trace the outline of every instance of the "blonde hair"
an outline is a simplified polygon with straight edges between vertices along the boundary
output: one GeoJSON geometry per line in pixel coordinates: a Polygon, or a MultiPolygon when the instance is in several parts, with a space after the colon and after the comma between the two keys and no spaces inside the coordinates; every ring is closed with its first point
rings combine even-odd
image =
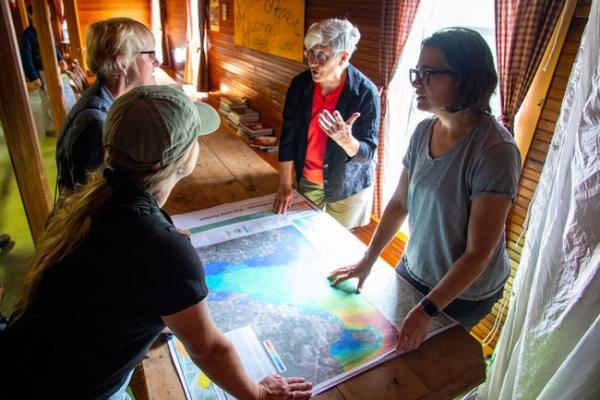
{"type": "Polygon", "coordinates": [[[107,82],[112,82],[120,75],[120,70],[117,64],[117,56],[120,56],[125,68],[135,66],[134,59],[141,51],[154,49],[155,41],[152,32],[143,24],[133,19],[122,17],[120,18],[113,18],[96,22],[89,26],[86,37],[87,53],[86,61],[88,66],[93,73],[107,82]]]}
{"type": "Polygon", "coordinates": [[[308,52],[316,46],[331,47],[334,55],[347,51],[350,57],[356,49],[361,36],[358,28],[346,19],[331,18],[312,24],[309,28],[304,40],[305,52],[308,52]]]}
{"type": "MultiPolygon", "coordinates": [[[[103,171],[99,169],[89,174],[87,183],[78,187],[75,192],[66,198],[49,219],[46,229],[41,236],[36,248],[35,256],[28,268],[23,281],[20,295],[11,315],[12,320],[19,319],[31,304],[43,275],[46,270],[54,264],[62,260],[78,248],[89,233],[96,214],[107,202],[114,193],[103,176],[103,171]]],[[[195,141],[189,147],[179,159],[157,171],[134,171],[123,166],[120,161],[124,159],[124,155],[108,147],[104,164],[113,169],[123,171],[127,174],[135,188],[142,192],[153,194],[157,192],[157,187],[186,164],[191,156],[195,141]]]]}

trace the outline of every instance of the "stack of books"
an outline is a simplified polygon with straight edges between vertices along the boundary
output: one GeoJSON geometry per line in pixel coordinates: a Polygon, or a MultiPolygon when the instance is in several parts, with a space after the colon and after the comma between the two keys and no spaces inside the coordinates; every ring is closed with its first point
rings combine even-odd
{"type": "Polygon", "coordinates": [[[255,122],[243,122],[239,124],[238,129],[238,133],[243,137],[249,140],[253,139],[260,136],[273,136],[273,127],[261,121],[255,122]]]}
{"type": "Polygon", "coordinates": [[[252,147],[260,149],[270,154],[278,154],[278,138],[275,136],[260,136],[255,138],[254,138],[250,144],[252,147]]]}
{"type": "Polygon", "coordinates": [[[229,113],[233,111],[242,111],[248,108],[246,99],[238,97],[230,97],[222,96],[220,99],[220,105],[219,109],[220,113],[227,117],[228,117],[229,113]]]}
{"type": "Polygon", "coordinates": [[[247,106],[244,110],[234,111],[230,111],[227,117],[228,121],[235,127],[239,127],[240,123],[255,122],[259,121],[260,117],[259,113],[252,109],[247,106]]]}
{"type": "Polygon", "coordinates": [[[263,150],[270,154],[278,153],[278,141],[276,136],[274,136],[274,128],[263,122],[258,121],[256,122],[243,122],[239,124],[237,133],[253,147],[263,150]]]}

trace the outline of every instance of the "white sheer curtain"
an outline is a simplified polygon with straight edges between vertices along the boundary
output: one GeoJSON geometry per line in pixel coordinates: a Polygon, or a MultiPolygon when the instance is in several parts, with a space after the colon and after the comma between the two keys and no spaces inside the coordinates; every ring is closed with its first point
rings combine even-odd
{"type": "Polygon", "coordinates": [[[478,399],[600,399],[600,63],[600,17],[599,0],[593,0],[590,17],[568,85],[559,120],[530,212],[529,228],[520,266],[514,284],[509,315],[500,337],[486,382],[479,388],[478,399]]]}

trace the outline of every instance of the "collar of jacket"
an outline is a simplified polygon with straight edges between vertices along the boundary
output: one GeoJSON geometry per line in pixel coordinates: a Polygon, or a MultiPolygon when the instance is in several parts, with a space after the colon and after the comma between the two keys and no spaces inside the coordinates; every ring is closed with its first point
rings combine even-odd
{"type": "Polygon", "coordinates": [[[108,88],[104,83],[101,78],[97,78],[93,85],[92,86],[92,92],[96,94],[100,99],[110,104],[114,103],[114,97],[113,95],[108,88]]]}
{"type": "MultiPolygon", "coordinates": [[[[339,99],[336,109],[340,111],[343,117],[346,113],[346,108],[347,104],[353,96],[352,94],[359,96],[359,83],[360,79],[358,70],[349,63],[347,69],[347,77],[346,82],[339,99]]],[[[310,119],[312,107],[312,98],[314,87],[315,85],[309,70],[309,83],[305,86],[303,95],[305,99],[306,109],[305,108],[306,116],[310,119]]]]}

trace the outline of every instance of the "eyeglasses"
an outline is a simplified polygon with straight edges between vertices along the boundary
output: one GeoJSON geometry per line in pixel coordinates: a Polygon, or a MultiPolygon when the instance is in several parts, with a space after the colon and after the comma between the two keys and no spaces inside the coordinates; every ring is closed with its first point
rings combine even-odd
{"type": "Polygon", "coordinates": [[[449,69],[421,69],[423,70],[415,69],[409,69],[409,77],[411,84],[419,84],[425,86],[429,84],[431,75],[456,75],[456,71],[449,69]]]}
{"type": "Polygon", "coordinates": [[[154,50],[149,50],[147,51],[140,51],[139,54],[147,54],[152,61],[153,59],[153,61],[157,59],[156,55],[156,51],[154,50]]]}
{"type": "Polygon", "coordinates": [[[326,53],[322,51],[320,51],[314,52],[314,50],[310,50],[306,52],[306,55],[309,61],[313,60],[317,62],[318,64],[322,65],[326,63],[331,57],[326,53]]]}

